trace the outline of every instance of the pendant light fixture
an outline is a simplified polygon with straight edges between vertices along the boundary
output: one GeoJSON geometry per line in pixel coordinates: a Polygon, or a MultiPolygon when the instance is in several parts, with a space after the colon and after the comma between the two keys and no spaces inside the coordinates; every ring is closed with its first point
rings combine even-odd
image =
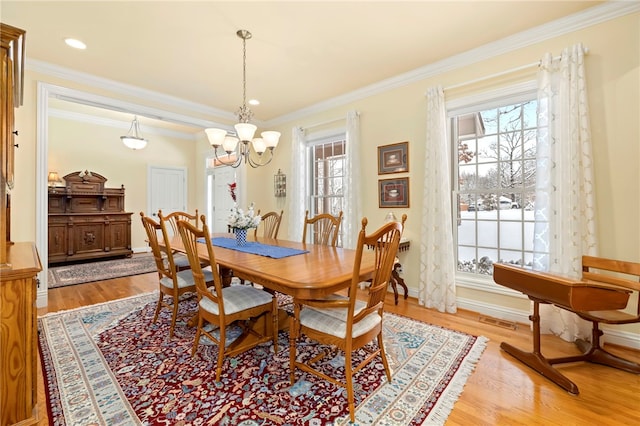
{"type": "Polygon", "coordinates": [[[248,30],[238,30],[236,35],[243,40],[243,103],[236,113],[238,117],[238,123],[234,125],[235,135],[229,135],[225,129],[212,128],[204,129],[213,148],[216,161],[221,164],[228,165],[235,168],[246,162],[254,168],[268,164],[273,159],[273,152],[277,145],[281,134],[275,131],[263,131],[260,138],[254,138],[257,127],[250,123],[253,114],[246,104],[246,41],[253,36],[248,30]],[[222,148],[227,156],[218,157],[218,148],[222,148]]]}
{"type": "Polygon", "coordinates": [[[127,135],[120,137],[125,146],[133,150],[138,150],[142,149],[146,147],[148,141],[142,137],[137,116],[134,116],[133,121],[127,135]]]}

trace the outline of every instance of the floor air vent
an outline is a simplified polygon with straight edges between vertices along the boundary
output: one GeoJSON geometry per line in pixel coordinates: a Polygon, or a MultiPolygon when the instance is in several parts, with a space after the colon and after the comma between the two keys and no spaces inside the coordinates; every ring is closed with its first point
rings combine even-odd
{"type": "Polygon", "coordinates": [[[496,326],[507,329],[516,330],[517,328],[517,324],[513,322],[496,318],[484,316],[480,316],[479,318],[479,322],[496,326]]]}

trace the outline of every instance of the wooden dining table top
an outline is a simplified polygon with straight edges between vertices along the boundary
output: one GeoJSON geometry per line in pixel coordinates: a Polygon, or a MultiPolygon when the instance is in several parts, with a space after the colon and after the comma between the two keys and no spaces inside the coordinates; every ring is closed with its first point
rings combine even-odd
{"type": "MultiPolygon", "coordinates": [[[[217,246],[213,246],[216,263],[223,269],[232,270],[234,276],[256,283],[273,290],[299,298],[308,299],[321,298],[350,286],[357,250],[276,239],[248,236],[246,241],[256,241],[264,244],[303,250],[308,252],[277,259],[217,246]]],[[[362,258],[360,280],[365,281],[370,278],[374,270],[375,256],[374,251],[364,250],[362,258]]],[[[184,252],[184,246],[179,236],[174,236],[170,243],[171,249],[184,252]]],[[[197,245],[201,260],[209,261],[205,243],[197,245]]],[[[233,234],[215,234],[211,237],[235,238],[233,234]]]]}

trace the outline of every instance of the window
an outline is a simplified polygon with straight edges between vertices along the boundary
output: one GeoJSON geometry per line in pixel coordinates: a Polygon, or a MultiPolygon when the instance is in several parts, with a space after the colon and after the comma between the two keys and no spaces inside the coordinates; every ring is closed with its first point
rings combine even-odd
{"type": "Polygon", "coordinates": [[[464,112],[451,115],[451,133],[454,150],[454,188],[457,192],[456,214],[457,268],[458,273],[473,274],[477,276],[492,276],[494,262],[503,262],[530,266],[533,256],[534,214],[536,170],[536,140],[538,131],[536,117],[537,102],[533,93],[517,101],[511,99],[497,105],[486,104],[464,112]]]}
{"type": "MultiPolygon", "coordinates": [[[[311,182],[309,194],[310,217],[322,213],[327,213],[337,216],[344,206],[344,194],[343,190],[344,180],[346,145],[346,139],[344,133],[331,137],[314,140],[310,140],[308,151],[310,162],[310,175],[311,182]]],[[[342,247],[342,226],[341,226],[337,245],[342,247]]]]}

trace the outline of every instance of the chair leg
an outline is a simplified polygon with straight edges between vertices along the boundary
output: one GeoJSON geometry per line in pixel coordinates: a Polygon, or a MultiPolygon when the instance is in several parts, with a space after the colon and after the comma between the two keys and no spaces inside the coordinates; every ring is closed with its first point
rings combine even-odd
{"type": "Polygon", "coordinates": [[[160,292],[158,301],[154,315],[153,322],[154,323],[156,323],[161,307],[162,307],[163,297],[164,293],[160,292]]]}
{"type": "Polygon", "coordinates": [[[174,296],[173,299],[173,303],[172,316],[170,329],[169,338],[170,340],[173,336],[174,332],[178,314],[178,297],[174,296]]]}
{"type": "Polygon", "coordinates": [[[591,343],[581,339],[576,340],[575,343],[581,351],[585,360],[591,362],[609,366],[632,373],[640,374],[640,364],[624,359],[609,352],[600,346],[600,338],[603,333],[599,328],[597,322],[591,322],[593,323],[591,343]]]}
{"type": "Polygon", "coordinates": [[[195,356],[195,354],[199,345],[199,340],[200,340],[203,323],[203,319],[198,314],[198,321],[196,334],[194,340],[191,356],[195,356]]]}
{"type": "Polygon", "coordinates": [[[225,355],[226,337],[226,328],[224,324],[220,324],[219,330],[220,334],[218,345],[219,344],[218,356],[216,374],[216,381],[219,382],[222,371],[222,367],[224,362],[225,355]]]}
{"type": "Polygon", "coordinates": [[[350,419],[351,423],[355,423],[355,408],[354,397],[353,380],[352,361],[351,357],[352,353],[351,351],[345,351],[345,377],[346,383],[348,404],[349,410],[350,419]]]}
{"type": "Polygon", "coordinates": [[[292,386],[295,382],[296,354],[297,335],[298,331],[297,326],[297,322],[294,315],[290,319],[289,335],[290,351],[289,357],[290,361],[290,383],[292,386]]]}
{"type": "Polygon", "coordinates": [[[392,380],[391,376],[391,372],[388,363],[383,343],[382,333],[380,333],[377,337],[378,346],[379,346],[380,353],[387,378],[389,384],[392,380]]]}

